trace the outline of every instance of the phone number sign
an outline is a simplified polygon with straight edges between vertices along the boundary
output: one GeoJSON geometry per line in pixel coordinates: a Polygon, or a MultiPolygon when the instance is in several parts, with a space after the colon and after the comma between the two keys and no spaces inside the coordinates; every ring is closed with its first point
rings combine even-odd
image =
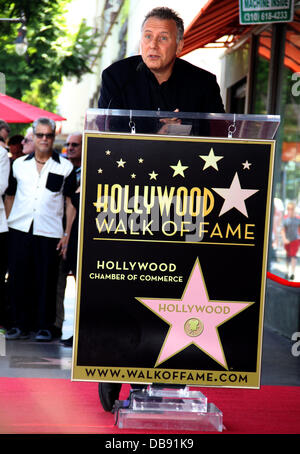
{"type": "Polygon", "coordinates": [[[294,6],[294,0],[240,0],[240,9],[239,7],[240,15],[240,24],[246,25],[253,24],[269,23],[284,22],[289,22],[293,20],[294,6]]]}

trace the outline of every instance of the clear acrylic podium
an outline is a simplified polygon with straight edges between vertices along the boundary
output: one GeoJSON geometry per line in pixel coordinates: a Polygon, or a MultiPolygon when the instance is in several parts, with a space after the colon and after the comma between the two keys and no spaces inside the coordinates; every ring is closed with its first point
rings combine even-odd
{"type": "Polygon", "coordinates": [[[128,401],[121,401],[116,407],[116,421],[120,429],[160,430],[199,431],[213,431],[222,432],[223,428],[223,414],[213,403],[209,403],[201,391],[192,390],[188,387],[180,388],[172,388],[161,385],[156,387],[152,385],[142,390],[131,390],[128,401]]]}
{"type": "MultiPolygon", "coordinates": [[[[280,122],[280,116],[201,113],[192,113],[152,111],[116,110],[106,109],[89,109],[86,114],[85,125],[85,133],[97,133],[148,134],[166,134],[174,136],[187,136],[241,139],[251,139],[270,140],[274,138],[280,122]]],[[[196,431],[215,431],[220,432],[224,429],[222,411],[208,401],[201,391],[190,387],[185,384],[171,386],[159,384],[148,384],[143,388],[134,389],[134,384],[127,400],[115,402],[115,409],[116,423],[120,429],[196,431]]]]}
{"type": "Polygon", "coordinates": [[[85,124],[85,132],[106,132],[148,134],[165,134],[177,136],[185,136],[210,137],[221,138],[225,137],[245,139],[273,139],[279,126],[280,120],[280,116],[276,115],[257,115],[206,113],[198,113],[176,112],[176,120],[174,112],[158,111],[125,110],[107,109],[88,109],[86,113],[85,124]]]}

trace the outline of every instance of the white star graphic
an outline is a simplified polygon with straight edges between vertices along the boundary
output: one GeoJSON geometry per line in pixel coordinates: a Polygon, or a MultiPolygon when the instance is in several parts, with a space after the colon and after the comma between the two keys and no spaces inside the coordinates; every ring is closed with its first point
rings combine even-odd
{"type": "Polygon", "coordinates": [[[224,198],[224,202],[219,215],[220,216],[228,211],[233,208],[235,208],[247,217],[248,217],[246,206],[244,201],[251,196],[257,192],[258,192],[258,189],[254,190],[248,189],[241,189],[240,183],[237,172],[236,172],[232,181],[230,188],[211,188],[219,195],[224,198]]]}
{"type": "Polygon", "coordinates": [[[212,149],[211,147],[209,154],[210,155],[199,155],[199,157],[203,159],[205,162],[205,166],[204,164],[203,170],[208,169],[206,168],[212,167],[218,170],[217,162],[222,159],[223,159],[223,156],[216,156],[214,153],[213,147],[212,149]]]}
{"type": "Polygon", "coordinates": [[[242,163],[244,171],[246,169],[250,170],[250,166],[253,165],[247,161],[249,160],[246,160],[246,162],[242,163]]]}
{"type": "Polygon", "coordinates": [[[177,175],[182,175],[180,176],[185,177],[184,172],[187,168],[188,170],[188,166],[183,166],[180,160],[179,160],[177,164],[178,165],[170,166],[174,171],[173,176],[174,178],[177,175]]]}

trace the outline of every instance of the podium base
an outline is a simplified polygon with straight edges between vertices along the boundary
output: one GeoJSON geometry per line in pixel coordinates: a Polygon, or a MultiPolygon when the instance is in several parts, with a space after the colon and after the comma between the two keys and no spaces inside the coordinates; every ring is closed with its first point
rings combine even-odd
{"type": "Polygon", "coordinates": [[[213,431],[223,432],[223,413],[212,403],[208,403],[206,397],[199,391],[192,391],[187,387],[178,389],[170,388],[157,388],[150,386],[146,389],[142,390],[132,390],[128,400],[124,401],[117,401],[115,407],[116,419],[116,423],[120,429],[160,430],[213,431]]]}

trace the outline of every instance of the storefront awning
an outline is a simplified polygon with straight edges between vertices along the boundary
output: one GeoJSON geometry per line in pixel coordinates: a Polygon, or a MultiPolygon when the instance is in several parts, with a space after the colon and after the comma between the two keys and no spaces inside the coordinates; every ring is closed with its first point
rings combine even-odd
{"type": "MultiPolygon", "coordinates": [[[[186,30],[184,37],[184,47],[181,56],[185,55],[194,50],[206,47],[230,47],[243,36],[249,33],[255,26],[245,26],[239,24],[239,2],[236,0],[209,0],[201,10],[186,30]]],[[[300,72],[300,15],[299,10],[295,10],[294,21],[287,24],[286,40],[284,65],[295,72],[300,72]]],[[[266,30],[260,34],[259,50],[259,54],[266,59],[270,59],[271,51],[271,31],[266,30]]]]}
{"type": "Polygon", "coordinates": [[[248,31],[252,27],[239,25],[239,2],[235,0],[209,0],[201,10],[186,30],[184,36],[184,46],[181,55],[184,55],[196,49],[205,47],[210,44],[214,44],[215,47],[228,47],[242,35],[248,31]]]}
{"type": "MultiPolygon", "coordinates": [[[[300,22],[293,22],[288,24],[286,34],[285,54],[284,59],[284,65],[292,71],[297,73],[300,72],[300,22]]],[[[266,30],[260,35],[259,45],[259,49],[258,51],[261,56],[269,60],[271,56],[271,31],[266,30]]]]}

